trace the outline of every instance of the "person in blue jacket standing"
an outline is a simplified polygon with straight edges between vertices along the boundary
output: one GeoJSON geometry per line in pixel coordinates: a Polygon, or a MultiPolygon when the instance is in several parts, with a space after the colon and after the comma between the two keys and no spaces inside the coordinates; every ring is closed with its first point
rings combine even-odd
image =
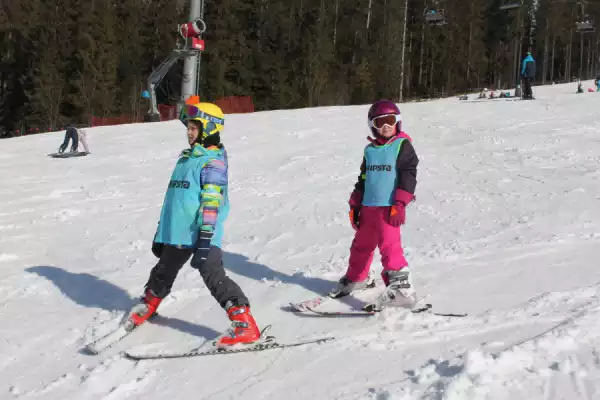
{"type": "Polygon", "coordinates": [[[523,92],[523,99],[533,99],[532,88],[532,83],[535,77],[536,73],[536,65],[535,61],[530,52],[528,52],[526,57],[523,59],[521,71],[521,76],[523,80],[524,91],[523,92]]]}
{"type": "Polygon", "coordinates": [[[249,301],[241,289],[225,272],[222,260],[222,241],[225,221],[229,212],[228,185],[228,165],[227,154],[219,136],[224,124],[224,112],[216,105],[209,102],[186,106],[187,135],[190,147],[181,153],[171,177],[164,200],[156,233],[153,241],[152,252],[160,259],[150,273],[142,303],[132,309],[129,319],[135,326],[142,324],[154,314],[162,301],[170,292],[179,271],[191,257],[191,266],[198,270],[211,294],[226,312],[232,323],[230,331],[215,340],[215,346],[220,347],[254,343],[260,339],[260,332],[250,310],[249,301]]]}

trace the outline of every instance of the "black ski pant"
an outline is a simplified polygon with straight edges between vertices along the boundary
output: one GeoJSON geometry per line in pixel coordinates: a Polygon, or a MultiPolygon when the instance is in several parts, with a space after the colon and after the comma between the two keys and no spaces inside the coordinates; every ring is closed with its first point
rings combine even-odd
{"type": "Polygon", "coordinates": [[[73,128],[68,128],[66,131],[64,140],[61,146],[60,147],[60,151],[63,152],[65,151],[69,144],[69,141],[72,140],[72,148],[71,146],[72,151],[76,152],[78,147],[79,140],[77,130],[73,128]]]}
{"type": "Polygon", "coordinates": [[[533,98],[532,89],[532,78],[523,77],[524,85],[523,98],[528,99],[529,99],[533,98]]]}
{"type": "Polygon", "coordinates": [[[164,298],[170,293],[173,285],[178,273],[192,256],[191,267],[198,270],[211,294],[220,305],[225,309],[227,303],[231,301],[231,305],[243,305],[250,306],[249,302],[239,286],[230,278],[226,275],[222,259],[222,250],[218,247],[212,246],[208,254],[207,259],[203,261],[196,257],[192,257],[194,253],[194,249],[180,248],[169,245],[164,245],[159,261],[151,271],[149,279],[145,286],[146,289],[150,289],[157,297],[164,298]]]}

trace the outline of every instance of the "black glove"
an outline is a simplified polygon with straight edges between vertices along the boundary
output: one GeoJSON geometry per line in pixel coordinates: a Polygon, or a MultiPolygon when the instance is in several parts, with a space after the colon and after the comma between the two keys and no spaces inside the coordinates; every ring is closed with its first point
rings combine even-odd
{"type": "Polygon", "coordinates": [[[160,258],[161,257],[164,246],[163,243],[161,243],[153,242],[152,247],[152,253],[158,258],[160,258]]]}
{"type": "Polygon", "coordinates": [[[204,231],[200,231],[198,239],[195,246],[195,251],[194,258],[199,262],[203,262],[207,259],[210,249],[211,245],[211,241],[214,234],[213,232],[204,231]]]}
{"type": "MultiPolygon", "coordinates": [[[[158,227],[157,230],[153,239],[152,248],[152,253],[158,258],[160,258],[162,254],[164,246],[162,243],[159,243],[155,242],[156,237],[158,233],[158,227]]],[[[158,225],[160,224],[160,220],[157,224],[158,225]]]]}

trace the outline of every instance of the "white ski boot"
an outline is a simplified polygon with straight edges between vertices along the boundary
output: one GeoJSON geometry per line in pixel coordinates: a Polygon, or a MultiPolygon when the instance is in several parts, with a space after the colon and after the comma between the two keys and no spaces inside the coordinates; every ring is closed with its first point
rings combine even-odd
{"type": "Polygon", "coordinates": [[[412,309],[417,303],[417,296],[412,281],[411,272],[408,266],[398,271],[387,271],[386,273],[389,284],[381,295],[372,303],[363,308],[366,311],[380,311],[384,308],[389,307],[400,307],[412,309]]]}

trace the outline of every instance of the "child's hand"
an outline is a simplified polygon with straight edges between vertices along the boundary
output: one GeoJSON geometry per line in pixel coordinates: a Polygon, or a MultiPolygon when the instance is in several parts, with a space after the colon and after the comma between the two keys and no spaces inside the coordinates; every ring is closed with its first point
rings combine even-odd
{"type": "Polygon", "coordinates": [[[362,205],[362,199],[363,195],[360,191],[354,190],[356,191],[353,191],[349,199],[348,203],[351,209],[360,209],[362,205]]]}
{"type": "Polygon", "coordinates": [[[204,262],[207,258],[210,250],[211,244],[210,244],[213,236],[213,232],[205,231],[201,230],[195,247],[196,248],[194,256],[195,261],[204,262]]]}
{"type": "Polygon", "coordinates": [[[405,224],[406,214],[405,208],[410,202],[414,200],[414,195],[401,189],[397,189],[395,195],[395,204],[390,207],[390,212],[388,222],[391,226],[397,227],[405,224]]]}
{"type": "Polygon", "coordinates": [[[159,258],[161,257],[164,246],[162,243],[153,242],[152,247],[152,252],[155,256],[155,257],[159,258]]]}
{"type": "Polygon", "coordinates": [[[360,210],[362,206],[362,198],[363,194],[359,191],[355,190],[352,193],[348,202],[350,208],[349,215],[352,227],[357,231],[359,227],[360,214],[360,210]]]}
{"type": "Polygon", "coordinates": [[[398,227],[404,224],[405,222],[406,215],[405,210],[405,206],[401,205],[394,205],[390,207],[390,212],[389,216],[388,221],[389,224],[395,227],[398,227]]]}
{"type": "Polygon", "coordinates": [[[355,231],[359,230],[360,210],[358,209],[352,209],[349,211],[349,215],[351,223],[351,224],[355,231]]]}

